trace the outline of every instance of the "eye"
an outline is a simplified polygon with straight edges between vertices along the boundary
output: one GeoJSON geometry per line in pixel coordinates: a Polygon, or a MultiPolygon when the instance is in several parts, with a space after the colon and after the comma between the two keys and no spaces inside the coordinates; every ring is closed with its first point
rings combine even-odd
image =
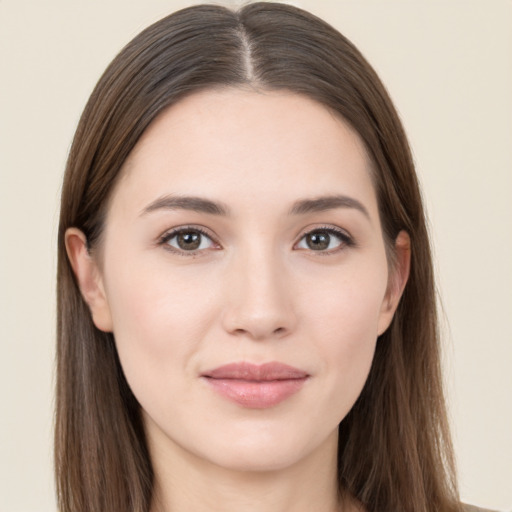
{"type": "Polygon", "coordinates": [[[321,228],[312,230],[303,235],[296,247],[296,248],[328,253],[334,252],[347,246],[353,246],[354,243],[351,237],[346,233],[340,230],[332,228],[321,228]]]}
{"type": "Polygon", "coordinates": [[[182,253],[189,253],[193,254],[196,252],[211,249],[215,249],[219,247],[206,232],[199,228],[186,227],[184,228],[178,228],[164,234],[160,240],[160,244],[168,246],[169,249],[175,252],[182,253]]]}

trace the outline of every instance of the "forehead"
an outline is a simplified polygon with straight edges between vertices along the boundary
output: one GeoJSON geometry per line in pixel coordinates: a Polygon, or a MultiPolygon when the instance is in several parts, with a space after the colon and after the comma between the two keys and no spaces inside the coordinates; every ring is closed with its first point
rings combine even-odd
{"type": "Polygon", "coordinates": [[[164,193],[203,195],[232,204],[235,209],[249,206],[252,201],[259,201],[260,206],[267,201],[272,202],[278,197],[283,203],[291,203],[299,197],[342,193],[366,202],[369,210],[376,207],[371,177],[371,165],[361,139],[346,122],[322,105],[304,96],[288,92],[259,92],[236,89],[225,89],[198,93],[185,98],[162,113],[147,129],[123,166],[122,177],[114,196],[129,196],[130,204],[142,209],[147,202],[164,193]]]}

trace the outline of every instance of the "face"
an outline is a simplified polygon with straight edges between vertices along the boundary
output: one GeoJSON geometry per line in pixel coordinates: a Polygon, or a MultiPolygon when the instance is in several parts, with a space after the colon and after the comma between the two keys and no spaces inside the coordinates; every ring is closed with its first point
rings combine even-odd
{"type": "MultiPolygon", "coordinates": [[[[113,332],[125,376],[141,406],[150,445],[155,452],[184,455],[226,468],[249,470],[277,469],[290,466],[329,447],[328,453],[335,451],[338,425],[352,407],[368,376],[378,335],[388,327],[400,295],[390,278],[369,161],[359,137],[339,118],[316,102],[292,93],[256,92],[229,89],[194,94],[168,109],[147,130],[125,164],[108,209],[101,255],[91,268],[91,285],[82,287],[98,328],[113,332]]],[[[72,233],[67,240],[73,260],[72,233]]]]}

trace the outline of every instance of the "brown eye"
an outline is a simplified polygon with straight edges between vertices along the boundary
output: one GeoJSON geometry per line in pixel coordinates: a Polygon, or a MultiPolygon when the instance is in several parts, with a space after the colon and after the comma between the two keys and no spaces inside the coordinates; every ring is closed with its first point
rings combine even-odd
{"type": "Polygon", "coordinates": [[[199,248],[201,244],[201,240],[202,236],[200,233],[194,232],[182,232],[177,235],[176,239],[178,247],[183,250],[195,250],[199,248]]]}
{"type": "Polygon", "coordinates": [[[215,248],[215,244],[211,238],[205,233],[198,229],[187,228],[189,229],[181,229],[175,230],[163,236],[161,240],[161,243],[166,245],[176,252],[180,252],[182,253],[200,251],[215,248]]]}
{"type": "Polygon", "coordinates": [[[310,233],[305,236],[305,240],[307,245],[309,249],[314,250],[325,250],[329,248],[331,237],[328,232],[322,231],[318,231],[316,232],[310,233]]]}
{"type": "Polygon", "coordinates": [[[346,246],[352,246],[353,242],[349,235],[335,229],[316,229],[305,234],[301,239],[297,245],[297,249],[304,249],[319,252],[324,252],[335,251],[346,246]]]}

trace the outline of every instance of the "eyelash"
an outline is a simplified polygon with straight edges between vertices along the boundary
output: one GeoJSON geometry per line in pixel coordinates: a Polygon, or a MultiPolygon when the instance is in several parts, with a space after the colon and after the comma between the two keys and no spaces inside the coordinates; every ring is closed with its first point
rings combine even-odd
{"type": "Polygon", "coordinates": [[[211,240],[213,244],[219,245],[213,236],[208,232],[202,228],[197,226],[183,226],[167,232],[162,235],[159,240],[159,245],[162,245],[167,250],[171,252],[180,256],[189,257],[195,257],[199,256],[202,251],[201,250],[187,251],[181,250],[174,248],[169,245],[169,241],[180,234],[190,232],[197,233],[211,240]]]}
{"type": "Polygon", "coordinates": [[[327,233],[329,235],[337,237],[340,241],[340,245],[334,249],[328,250],[315,251],[311,249],[309,251],[319,256],[327,256],[335,254],[347,248],[354,247],[356,246],[355,240],[346,231],[330,226],[320,226],[309,230],[305,232],[301,235],[299,239],[299,243],[308,235],[319,232],[327,233]]]}
{"type": "MultiPolygon", "coordinates": [[[[221,246],[211,234],[202,228],[197,226],[183,226],[172,230],[163,234],[159,239],[158,245],[162,245],[167,250],[180,256],[189,257],[195,257],[200,256],[204,249],[187,251],[174,248],[169,245],[169,241],[182,233],[192,232],[197,233],[211,240],[213,244],[221,246]]],[[[328,250],[320,250],[316,251],[312,249],[308,251],[320,256],[326,256],[334,254],[343,250],[344,248],[357,246],[354,240],[346,231],[330,226],[318,226],[303,233],[294,247],[304,239],[308,235],[318,232],[321,232],[336,236],[340,241],[340,245],[334,249],[328,250]]],[[[301,250],[308,250],[306,249],[298,249],[301,250]]]]}

